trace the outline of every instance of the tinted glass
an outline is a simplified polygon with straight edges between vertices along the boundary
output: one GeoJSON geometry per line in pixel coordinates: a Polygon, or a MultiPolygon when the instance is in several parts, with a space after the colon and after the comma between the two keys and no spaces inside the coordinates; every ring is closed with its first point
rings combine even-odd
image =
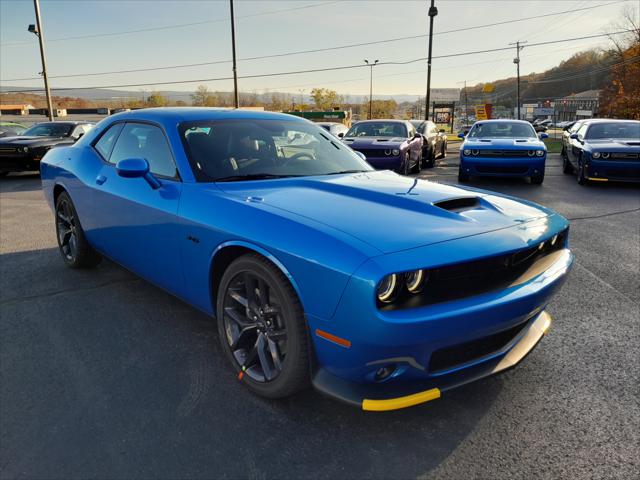
{"type": "Polygon", "coordinates": [[[398,137],[407,138],[407,128],[403,123],[397,122],[386,122],[383,121],[379,122],[363,122],[354,124],[345,136],[348,137],[360,137],[364,136],[375,137],[398,137]]]}
{"type": "Polygon", "coordinates": [[[95,144],[95,148],[105,160],[108,160],[118,135],[122,128],[124,124],[120,123],[110,127],[100,138],[99,141],[95,144]]]}
{"type": "Polygon", "coordinates": [[[490,122],[486,123],[476,123],[470,131],[468,137],[471,138],[526,138],[537,137],[535,130],[530,124],[511,122],[490,122]]]}
{"type": "Polygon", "coordinates": [[[118,138],[109,161],[114,164],[123,159],[132,158],[145,158],[149,164],[150,171],[157,175],[167,177],[176,177],[176,169],[170,149],[162,130],[156,126],[143,124],[131,123],[127,123],[118,138]]]}
{"type": "Polygon", "coordinates": [[[69,136],[75,125],[69,124],[52,122],[48,123],[35,125],[24,132],[23,135],[28,136],[43,136],[64,137],[69,136]]]}
{"type": "Polygon", "coordinates": [[[579,128],[577,132],[577,133],[580,138],[584,138],[584,136],[588,127],[588,125],[584,124],[582,124],[579,128]]]}
{"type": "Polygon", "coordinates": [[[608,138],[640,139],[640,122],[612,122],[610,123],[598,123],[592,124],[586,133],[586,139],[610,139],[608,138]]]}
{"type": "Polygon", "coordinates": [[[181,125],[180,129],[185,149],[199,181],[212,181],[235,177],[230,180],[242,180],[241,176],[298,176],[323,175],[347,171],[368,171],[372,168],[349,148],[319,126],[307,122],[271,120],[248,120],[189,122],[181,125]]]}

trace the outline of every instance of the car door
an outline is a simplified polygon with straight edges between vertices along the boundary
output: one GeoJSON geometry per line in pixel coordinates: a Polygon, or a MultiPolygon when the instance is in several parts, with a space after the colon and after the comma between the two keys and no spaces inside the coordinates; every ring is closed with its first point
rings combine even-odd
{"type": "Polygon", "coordinates": [[[421,155],[422,143],[422,138],[415,138],[416,134],[415,128],[408,121],[407,123],[408,141],[409,145],[410,159],[411,162],[417,162],[421,155]]]}
{"type": "Polygon", "coordinates": [[[94,145],[104,161],[93,186],[92,209],[94,213],[92,240],[97,248],[120,264],[166,289],[177,293],[183,283],[180,256],[181,225],[177,216],[182,187],[170,145],[161,127],[149,123],[128,122],[114,125],[102,135],[94,145]],[[117,174],[116,165],[119,161],[127,158],[145,158],[149,164],[150,171],[162,184],[156,190],[143,178],[123,178],[117,174]],[[120,129],[116,136],[109,130],[120,129]]]}

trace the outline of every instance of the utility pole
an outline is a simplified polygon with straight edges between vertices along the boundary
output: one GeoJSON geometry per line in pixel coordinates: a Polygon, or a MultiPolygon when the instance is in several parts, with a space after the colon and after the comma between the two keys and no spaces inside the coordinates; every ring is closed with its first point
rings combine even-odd
{"type": "Polygon", "coordinates": [[[376,59],[376,60],[370,63],[366,58],[364,61],[370,68],[370,95],[369,108],[368,119],[372,119],[372,81],[373,67],[377,64],[379,60],[376,59]]]}
{"type": "Polygon", "coordinates": [[[520,42],[522,41],[516,41],[518,42],[508,44],[511,45],[516,45],[516,58],[514,58],[513,63],[515,63],[517,67],[517,116],[519,121],[521,118],[521,105],[520,82],[520,55],[519,55],[521,48],[522,50],[521,44],[527,43],[526,41],[520,42]]]}
{"type": "Polygon", "coordinates": [[[29,25],[28,30],[38,36],[39,40],[39,44],[42,66],[42,71],[48,108],[48,116],[50,121],[54,121],[53,114],[53,110],[50,90],[48,82],[44,41],[40,12],[39,0],[34,0],[34,5],[36,20],[36,25],[29,25]]]}
{"type": "Polygon", "coordinates": [[[433,27],[434,17],[438,15],[438,11],[434,4],[435,0],[431,0],[431,4],[427,14],[430,18],[429,36],[428,53],[427,78],[427,87],[425,103],[425,121],[428,120],[428,114],[430,102],[430,93],[431,75],[432,53],[432,49],[433,27]]]}
{"type": "Polygon", "coordinates": [[[464,82],[465,107],[465,125],[463,126],[467,126],[469,124],[468,117],[468,103],[467,88],[466,79],[464,82]]]}
{"type": "Polygon", "coordinates": [[[230,0],[231,29],[232,43],[233,70],[234,86],[234,106],[237,110],[239,107],[239,96],[238,87],[237,70],[236,53],[235,34],[235,30],[234,9],[233,0],[230,0]]]}

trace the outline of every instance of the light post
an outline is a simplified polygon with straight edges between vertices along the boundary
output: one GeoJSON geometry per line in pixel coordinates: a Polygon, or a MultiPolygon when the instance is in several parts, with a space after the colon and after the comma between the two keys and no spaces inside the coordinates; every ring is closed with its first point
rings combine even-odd
{"type": "Polygon", "coordinates": [[[238,87],[237,70],[236,53],[235,34],[235,30],[234,9],[233,0],[230,0],[231,29],[232,41],[233,72],[234,86],[234,105],[237,110],[239,107],[239,98],[238,87]]]}
{"type": "Polygon", "coordinates": [[[38,38],[42,65],[42,73],[44,81],[45,90],[48,108],[48,116],[50,121],[54,121],[51,95],[48,80],[46,65],[45,49],[44,44],[44,38],[40,16],[40,11],[39,0],[34,0],[34,5],[36,20],[36,25],[32,24],[28,26],[28,31],[35,34],[38,38]]]}
{"type": "Polygon", "coordinates": [[[427,14],[430,18],[429,37],[427,75],[427,87],[425,105],[425,121],[428,120],[428,113],[430,105],[430,93],[431,75],[432,53],[432,47],[433,27],[434,17],[438,15],[438,11],[434,4],[435,0],[431,0],[431,4],[427,14]]]}
{"type": "Polygon", "coordinates": [[[370,68],[370,94],[369,109],[368,118],[371,119],[372,117],[372,81],[373,67],[380,61],[377,59],[371,63],[366,59],[364,59],[364,61],[370,68]]]}

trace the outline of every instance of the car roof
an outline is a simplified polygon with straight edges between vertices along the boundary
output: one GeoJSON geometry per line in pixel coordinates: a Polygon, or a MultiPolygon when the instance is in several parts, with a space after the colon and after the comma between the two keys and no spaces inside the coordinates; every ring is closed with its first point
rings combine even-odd
{"type": "Polygon", "coordinates": [[[75,125],[84,125],[89,124],[93,126],[94,122],[84,121],[42,121],[44,122],[39,122],[34,124],[33,126],[37,125],[50,124],[75,125]]]}
{"type": "Polygon", "coordinates": [[[338,122],[313,122],[319,125],[331,126],[336,125],[344,125],[338,122]]]}
{"type": "Polygon", "coordinates": [[[305,119],[289,114],[251,110],[240,110],[224,108],[194,107],[161,107],[159,108],[147,108],[118,113],[108,118],[123,120],[142,120],[155,121],[159,123],[178,123],[187,121],[210,120],[257,119],[308,122],[305,119]]]}
{"type": "Polygon", "coordinates": [[[369,119],[367,120],[361,120],[354,123],[354,124],[367,123],[381,122],[398,123],[406,124],[407,122],[406,120],[396,119],[369,119]]]}
{"type": "Polygon", "coordinates": [[[587,123],[639,123],[640,121],[639,120],[617,119],[598,118],[596,119],[589,119],[579,120],[576,122],[587,123]]]}
{"type": "Polygon", "coordinates": [[[480,120],[475,122],[474,125],[478,123],[503,123],[507,122],[512,123],[518,123],[522,124],[531,125],[531,123],[527,121],[523,120],[511,119],[489,119],[487,120],[480,120]]]}

